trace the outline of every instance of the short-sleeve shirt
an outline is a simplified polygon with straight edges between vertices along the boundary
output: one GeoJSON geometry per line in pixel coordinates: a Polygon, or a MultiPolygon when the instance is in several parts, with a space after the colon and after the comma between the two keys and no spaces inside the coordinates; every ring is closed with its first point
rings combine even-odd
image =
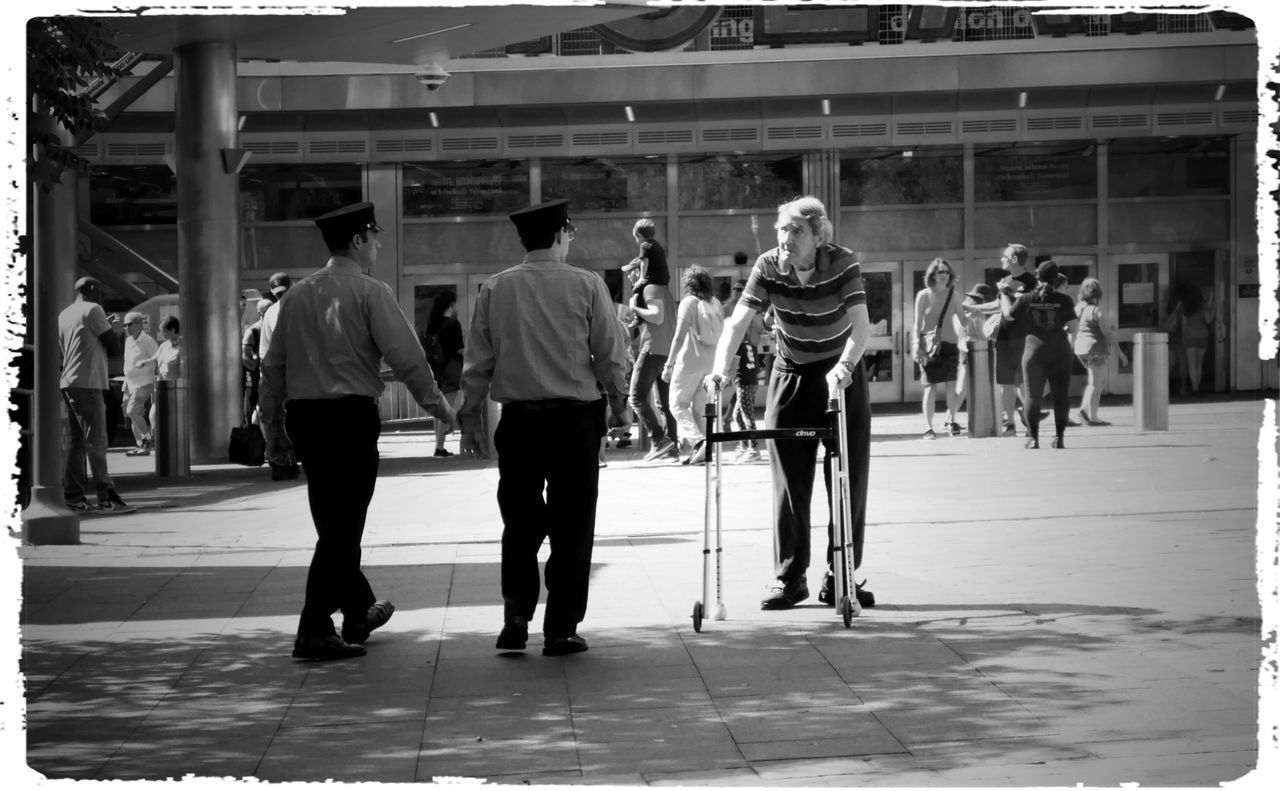
{"type": "MultiPolygon", "coordinates": [[[[1021,325],[1020,321],[1002,322],[996,334],[996,340],[1002,342],[1021,342],[1027,336],[1027,329],[1021,325]]],[[[1016,299],[1023,294],[1033,291],[1039,283],[1032,273],[1025,272],[1012,279],[1019,284],[1014,296],[1016,299]]]]}
{"type": "Polygon", "coordinates": [[[866,295],[858,261],[852,251],[835,245],[827,244],[819,247],[815,256],[815,271],[807,284],[800,282],[793,267],[783,274],[778,268],[778,248],[767,251],[758,258],[749,277],[741,299],[743,305],[762,313],[772,306],[774,310],[774,332],[778,356],[796,365],[826,360],[840,354],[850,334],[851,324],[848,314],[850,307],[866,304],[866,295]]]}
{"type": "Polygon", "coordinates": [[[1028,343],[1034,338],[1041,345],[1055,344],[1067,347],[1069,343],[1065,325],[1076,319],[1074,302],[1068,295],[1058,292],[1051,292],[1042,295],[1038,290],[1019,295],[1012,307],[1011,312],[1015,319],[1025,329],[1028,343]]]}
{"type": "Polygon", "coordinates": [[[62,369],[60,380],[60,388],[108,389],[107,353],[100,336],[111,329],[103,308],[96,303],[78,299],[59,314],[59,345],[62,369]]]}

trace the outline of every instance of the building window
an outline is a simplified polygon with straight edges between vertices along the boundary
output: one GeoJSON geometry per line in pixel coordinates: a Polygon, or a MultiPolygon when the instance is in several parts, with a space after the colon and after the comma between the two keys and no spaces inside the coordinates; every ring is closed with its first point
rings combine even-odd
{"type": "Polygon", "coordinates": [[[596,157],[576,160],[544,160],[542,164],[542,200],[568,198],[573,212],[620,212],[663,211],[666,207],[666,165],[663,161],[648,159],[624,159],[596,157]]]}
{"type": "Polygon", "coordinates": [[[90,176],[90,221],[97,226],[125,226],[176,225],[177,219],[176,178],[166,165],[156,165],[95,167],[90,176]]]}
{"type": "Polygon", "coordinates": [[[1230,163],[1228,142],[1225,138],[1178,138],[1167,141],[1118,141],[1111,144],[1108,153],[1108,175],[1110,198],[1128,198],[1162,196],[1185,196],[1228,195],[1230,190],[1230,163]]]}
{"type": "Polygon", "coordinates": [[[1024,153],[1019,145],[1017,154],[1012,147],[989,153],[978,152],[975,156],[975,197],[978,202],[1007,202],[1074,199],[1089,200],[1096,199],[1097,185],[1095,148],[1090,142],[1063,146],[1047,146],[1024,153]]]}
{"type": "Polygon", "coordinates": [[[895,150],[854,158],[841,159],[840,192],[842,206],[916,205],[946,203],[959,203],[963,201],[963,152],[947,150],[906,152],[895,150]]]}
{"type": "Polygon", "coordinates": [[[271,164],[245,167],[240,174],[240,209],[242,223],[251,223],[310,220],[342,206],[361,201],[363,197],[362,181],[363,167],[357,164],[315,164],[301,165],[271,164]]]}
{"type": "Polygon", "coordinates": [[[766,156],[717,155],[696,156],[682,159],[678,164],[679,210],[771,209],[801,194],[803,190],[802,160],[800,154],[789,154],[766,156]]]}
{"type": "Polygon", "coordinates": [[[407,163],[403,165],[403,204],[405,217],[507,214],[528,205],[530,200],[529,166],[526,161],[483,160],[468,162],[407,163]]]}

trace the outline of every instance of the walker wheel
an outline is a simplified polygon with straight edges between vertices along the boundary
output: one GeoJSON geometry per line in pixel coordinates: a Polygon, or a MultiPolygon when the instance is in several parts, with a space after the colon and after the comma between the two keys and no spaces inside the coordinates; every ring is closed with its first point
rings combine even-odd
{"type": "Polygon", "coordinates": [[[839,609],[841,614],[844,626],[847,628],[851,627],[853,614],[852,605],[848,596],[844,596],[841,600],[839,609]]]}
{"type": "Polygon", "coordinates": [[[701,632],[703,617],[703,603],[699,601],[695,602],[692,614],[693,626],[695,632],[701,632]]]}

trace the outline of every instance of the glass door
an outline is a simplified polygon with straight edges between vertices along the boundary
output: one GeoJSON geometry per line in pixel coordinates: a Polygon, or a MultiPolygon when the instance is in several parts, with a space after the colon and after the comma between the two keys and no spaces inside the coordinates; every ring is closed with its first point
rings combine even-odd
{"type": "Polygon", "coordinates": [[[869,383],[870,398],[873,403],[901,403],[903,399],[903,362],[906,358],[903,353],[902,268],[899,262],[861,263],[861,272],[867,297],[867,305],[871,328],[871,335],[864,357],[869,383]]]}
{"type": "Polygon", "coordinates": [[[1167,311],[1169,283],[1169,255],[1164,253],[1110,255],[1102,272],[1103,303],[1117,325],[1116,342],[1129,360],[1129,366],[1120,366],[1118,355],[1112,355],[1110,362],[1111,392],[1130,395],[1133,391],[1133,337],[1135,333],[1164,331],[1163,324],[1167,311]]]}

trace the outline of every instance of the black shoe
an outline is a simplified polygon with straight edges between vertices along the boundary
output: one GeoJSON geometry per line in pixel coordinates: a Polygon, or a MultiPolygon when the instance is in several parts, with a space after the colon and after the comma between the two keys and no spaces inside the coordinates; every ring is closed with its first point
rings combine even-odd
{"type": "Polygon", "coordinates": [[[359,657],[366,655],[366,650],[363,646],[350,644],[344,641],[335,634],[331,634],[325,637],[309,637],[297,636],[291,656],[298,659],[315,660],[335,660],[359,657]]]}
{"type": "Polygon", "coordinates": [[[434,457],[443,458],[450,457],[454,455],[453,453],[444,448],[437,448],[434,453],[434,457]]]}
{"type": "Polygon", "coordinates": [[[876,600],[873,592],[864,589],[865,581],[864,583],[855,585],[856,589],[855,595],[858,602],[863,608],[874,608],[876,605],[876,600]]]}
{"type": "Polygon", "coordinates": [[[1051,448],[1056,449],[1065,449],[1065,445],[1062,437],[1055,437],[1051,442],[1051,448]]]}
{"type": "Polygon", "coordinates": [[[293,480],[299,478],[299,466],[296,464],[285,464],[283,465],[271,464],[271,480],[275,481],[284,480],[293,480]]]}
{"type": "Polygon", "coordinates": [[[525,649],[528,637],[528,627],[526,618],[514,616],[505,624],[498,637],[496,644],[496,649],[506,651],[517,651],[525,649]]]}
{"type": "Polygon", "coordinates": [[[962,431],[962,427],[957,423],[953,422],[948,424],[948,427],[952,436],[957,436],[961,435],[962,431]]]}
{"type": "Polygon", "coordinates": [[[824,575],[821,588],[817,598],[820,603],[832,606],[834,597],[834,576],[832,572],[828,571],[824,575]]]}
{"type": "Polygon", "coordinates": [[[561,656],[588,651],[588,645],[585,639],[575,634],[564,637],[547,637],[544,642],[543,656],[561,656]]]}
{"type": "Polygon", "coordinates": [[[785,582],[780,579],[768,586],[766,596],[761,603],[761,610],[778,610],[792,608],[798,603],[808,598],[809,592],[805,576],[801,576],[790,582],[785,582]]]}
{"type": "Polygon", "coordinates": [[[362,644],[368,639],[372,631],[386,624],[390,619],[395,610],[395,606],[392,602],[384,600],[376,602],[369,607],[363,624],[343,624],[342,637],[345,642],[353,644],[362,644]]]}
{"type": "Polygon", "coordinates": [[[621,449],[630,448],[632,445],[632,441],[628,435],[621,438],[617,440],[615,447],[621,449]]]}
{"type": "Polygon", "coordinates": [[[1032,437],[1027,440],[1024,446],[1027,449],[1039,449],[1040,446],[1037,438],[1032,437]]]}

